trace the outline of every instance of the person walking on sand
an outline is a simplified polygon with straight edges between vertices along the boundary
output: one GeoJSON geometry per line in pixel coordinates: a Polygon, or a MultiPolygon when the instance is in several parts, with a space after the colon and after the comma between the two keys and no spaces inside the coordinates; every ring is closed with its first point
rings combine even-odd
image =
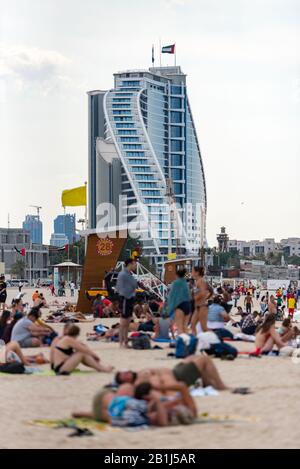
{"type": "Polygon", "coordinates": [[[129,325],[133,315],[133,311],[135,302],[136,291],[137,285],[137,280],[134,278],[133,273],[136,269],[136,260],[130,258],[125,261],[125,265],[124,269],[120,272],[117,279],[116,290],[119,295],[120,321],[119,339],[120,347],[128,348],[128,339],[129,325]]]}

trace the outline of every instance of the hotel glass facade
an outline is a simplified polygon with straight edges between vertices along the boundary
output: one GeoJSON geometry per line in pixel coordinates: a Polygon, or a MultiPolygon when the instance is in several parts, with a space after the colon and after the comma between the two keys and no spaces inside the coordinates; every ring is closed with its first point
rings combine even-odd
{"type": "Polygon", "coordinates": [[[110,191],[128,197],[125,209],[129,220],[141,213],[144,223],[142,227],[142,239],[145,252],[157,262],[165,260],[168,253],[173,252],[183,255],[197,255],[201,244],[205,241],[206,197],[205,179],[201,155],[198,141],[187,93],[186,78],[179,67],[160,67],[142,71],[131,70],[114,74],[114,89],[107,91],[93,91],[88,93],[89,97],[89,216],[90,228],[97,228],[97,206],[104,202],[110,202],[112,197],[108,191],[106,197],[99,197],[102,176],[97,149],[97,140],[101,139],[113,145],[115,156],[121,162],[120,181],[114,183],[114,188],[110,191]],[[173,207],[170,214],[169,206],[173,207]]]}

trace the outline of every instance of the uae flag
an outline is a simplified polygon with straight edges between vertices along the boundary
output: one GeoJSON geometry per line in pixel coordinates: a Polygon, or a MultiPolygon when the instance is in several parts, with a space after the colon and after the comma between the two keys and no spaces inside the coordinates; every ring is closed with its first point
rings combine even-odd
{"type": "Polygon", "coordinates": [[[175,54],[175,44],[171,45],[162,47],[162,53],[173,54],[175,54]]]}

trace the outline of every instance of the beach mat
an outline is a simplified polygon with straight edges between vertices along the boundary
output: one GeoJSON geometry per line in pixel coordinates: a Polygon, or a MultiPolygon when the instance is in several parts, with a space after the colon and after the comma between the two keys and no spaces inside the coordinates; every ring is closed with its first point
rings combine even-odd
{"type": "Polygon", "coordinates": [[[150,339],[154,342],[159,343],[174,343],[175,345],[176,341],[175,340],[169,339],[162,339],[156,338],[158,339],[150,339]]]}
{"type": "Polygon", "coordinates": [[[68,428],[72,429],[76,427],[82,428],[86,428],[91,431],[95,430],[102,431],[106,431],[113,428],[109,425],[105,423],[98,422],[90,419],[78,418],[71,418],[67,419],[59,419],[55,420],[45,419],[40,419],[27,421],[26,424],[29,425],[39,427],[49,428],[53,429],[68,428]]]}
{"type": "MultiPolygon", "coordinates": [[[[120,430],[122,429],[126,431],[139,431],[149,429],[153,429],[154,427],[143,426],[141,427],[113,427],[108,424],[95,421],[90,419],[78,418],[71,418],[67,419],[56,419],[58,420],[42,419],[32,420],[25,422],[27,425],[55,429],[67,428],[71,429],[78,428],[85,428],[91,431],[100,431],[120,430]]],[[[260,420],[258,417],[252,416],[242,416],[233,414],[223,415],[214,415],[207,413],[200,413],[197,418],[192,424],[217,423],[254,423],[260,420]]]]}

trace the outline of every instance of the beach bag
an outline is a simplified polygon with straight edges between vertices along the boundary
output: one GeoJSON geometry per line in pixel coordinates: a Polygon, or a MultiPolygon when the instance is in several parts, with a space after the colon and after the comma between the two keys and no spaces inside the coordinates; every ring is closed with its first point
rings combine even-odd
{"type": "Polygon", "coordinates": [[[138,336],[132,338],[132,348],[138,350],[147,350],[151,349],[151,343],[150,338],[146,335],[142,334],[138,336]]]}
{"type": "Polygon", "coordinates": [[[22,363],[14,362],[12,362],[10,363],[1,364],[0,367],[0,373],[17,374],[22,374],[25,372],[25,368],[23,364],[22,363]]]}
{"type": "Polygon", "coordinates": [[[180,334],[176,339],[175,350],[175,354],[176,358],[181,359],[185,358],[191,355],[195,354],[198,341],[197,337],[191,334],[180,334]]]}
{"type": "Polygon", "coordinates": [[[206,353],[214,355],[218,358],[225,358],[229,356],[231,356],[236,359],[238,353],[236,348],[227,343],[221,342],[218,344],[212,344],[210,350],[206,353]]]}

